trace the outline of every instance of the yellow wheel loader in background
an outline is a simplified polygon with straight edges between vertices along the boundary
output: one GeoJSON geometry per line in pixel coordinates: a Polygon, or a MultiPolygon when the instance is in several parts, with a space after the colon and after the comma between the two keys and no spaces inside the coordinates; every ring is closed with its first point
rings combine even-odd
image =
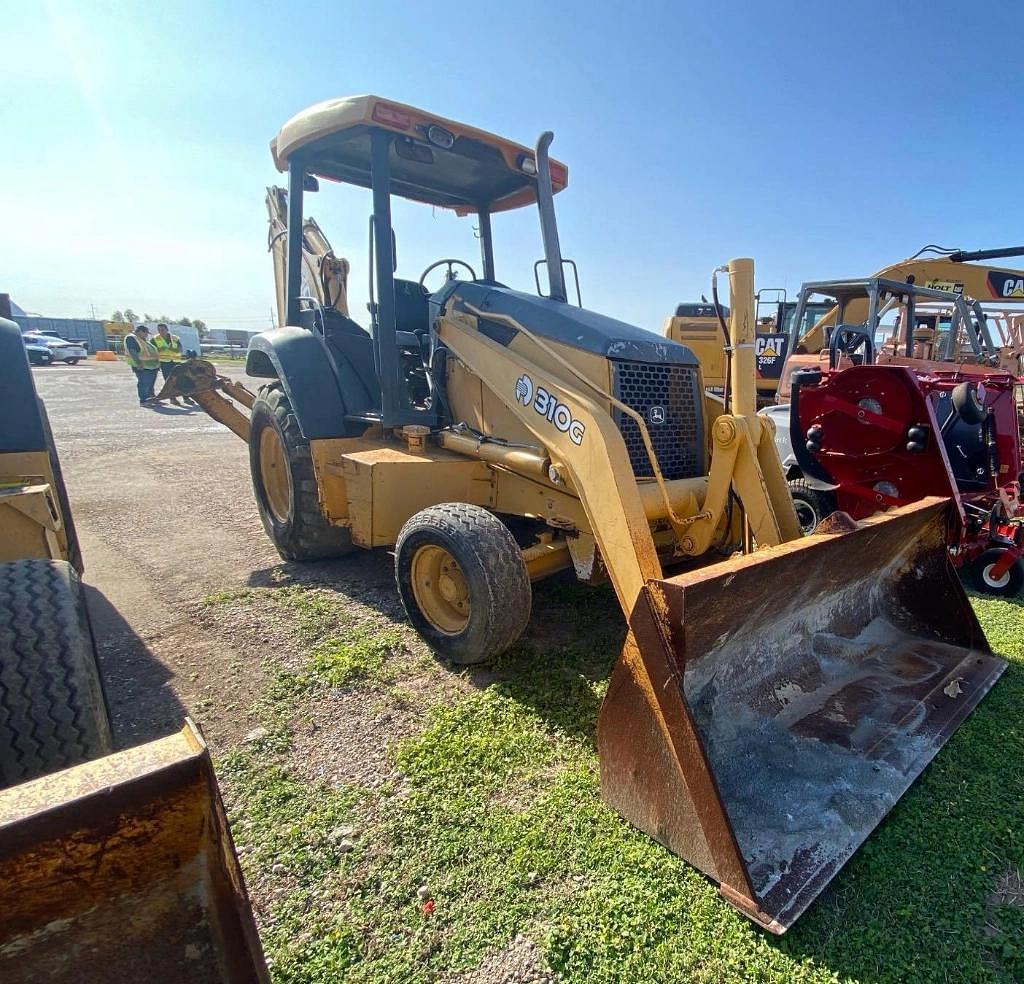
{"type": "Polygon", "coordinates": [[[287,195],[272,192],[272,220],[286,210],[278,289],[285,326],[253,338],[245,368],[268,381],[256,396],[200,361],[178,367],[160,395],[187,394],[248,441],[255,497],[266,529],[284,559],[339,557],[358,547],[394,549],[397,587],[412,623],[434,650],[463,665],[486,659],[513,645],[529,620],[532,582],[567,567],[588,583],[610,578],[630,628],[597,723],[602,793],[616,810],[719,882],[725,898],[771,932],[783,932],[802,913],[998,678],[1006,664],[992,655],[945,555],[946,502],[932,500],[862,524],[802,539],[766,419],[757,417],[753,384],[753,264],[741,259],[728,264],[733,387],[728,407],[705,394],[698,362],[688,348],[569,303],[552,197],[567,185],[567,168],[548,157],[549,132],[532,149],[403,104],[368,96],[322,102],[288,120],[271,145],[276,165],[289,176],[287,195]],[[311,286],[331,279],[309,276],[310,260],[328,251],[304,237],[304,198],[323,178],[367,188],[372,193],[370,333],[348,317],[341,298],[311,286]],[[392,195],[474,216],[480,234],[480,271],[464,260],[438,259],[416,280],[398,278],[392,195]],[[510,289],[497,280],[491,216],[527,204],[538,207],[544,249],[536,296],[510,289]],[[439,265],[448,269],[444,284],[430,292],[425,280],[439,265]]]}
{"type": "Polygon", "coordinates": [[[0,852],[0,979],[6,984],[37,984],[42,981],[92,984],[176,981],[264,984],[269,978],[206,744],[190,721],[178,734],[113,754],[110,726],[80,576],[82,565],[68,499],[45,409],[37,398],[19,326],[5,318],[0,294],[0,852]]]}

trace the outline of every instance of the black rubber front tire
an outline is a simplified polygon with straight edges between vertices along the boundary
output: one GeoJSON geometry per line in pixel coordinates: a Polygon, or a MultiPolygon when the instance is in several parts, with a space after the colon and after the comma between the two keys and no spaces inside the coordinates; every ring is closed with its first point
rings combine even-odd
{"type": "Polygon", "coordinates": [[[447,503],[422,510],[407,521],[399,533],[395,551],[396,583],[404,606],[411,623],[432,649],[457,664],[468,665],[483,662],[504,652],[516,642],[529,622],[532,600],[530,581],[519,545],[505,524],[493,514],[478,506],[464,503],[447,503]],[[419,550],[427,546],[439,546],[455,559],[469,592],[469,615],[465,628],[455,635],[441,631],[424,615],[417,603],[411,579],[413,560],[419,550]]]}
{"type": "Polygon", "coordinates": [[[76,572],[64,561],[31,559],[0,565],[0,786],[10,786],[112,752],[109,720],[101,684],[82,590],[76,572]]]}
{"type": "Polygon", "coordinates": [[[836,510],[836,503],[834,495],[828,491],[811,488],[804,479],[793,479],[787,483],[795,506],[802,533],[809,536],[824,518],[836,510]]]}
{"type": "Polygon", "coordinates": [[[292,561],[309,561],[346,555],[355,549],[348,529],[331,525],[324,516],[320,506],[315,475],[308,442],[303,437],[290,403],[279,382],[262,387],[251,411],[250,424],[250,469],[255,496],[263,525],[282,558],[292,561]],[[260,434],[267,426],[275,429],[287,455],[291,503],[290,513],[282,522],[271,511],[263,482],[260,463],[260,434]]]}
{"type": "Polygon", "coordinates": [[[1002,579],[995,582],[990,575],[990,571],[1005,554],[1005,549],[997,547],[988,549],[973,562],[970,569],[971,579],[977,590],[982,593],[1002,597],[1016,597],[1024,586],[1024,563],[1018,558],[1010,567],[1002,579]]]}

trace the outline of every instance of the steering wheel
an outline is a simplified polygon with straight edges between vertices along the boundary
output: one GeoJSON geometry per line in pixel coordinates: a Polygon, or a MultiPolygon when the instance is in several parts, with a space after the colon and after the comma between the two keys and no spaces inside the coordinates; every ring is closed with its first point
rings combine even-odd
{"type": "Polygon", "coordinates": [[[468,270],[473,280],[477,279],[476,273],[470,265],[464,261],[454,258],[445,258],[437,261],[429,265],[423,272],[419,280],[419,286],[424,287],[427,276],[435,269],[443,265],[447,266],[446,282],[455,278],[453,268],[456,265],[463,267],[468,270]]]}
{"type": "Polygon", "coordinates": [[[844,355],[853,360],[856,354],[861,351],[861,364],[870,364],[874,362],[875,351],[873,338],[867,330],[860,326],[838,325],[833,329],[829,342],[830,368],[834,369],[838,366],[840,358],[844,355]]]}

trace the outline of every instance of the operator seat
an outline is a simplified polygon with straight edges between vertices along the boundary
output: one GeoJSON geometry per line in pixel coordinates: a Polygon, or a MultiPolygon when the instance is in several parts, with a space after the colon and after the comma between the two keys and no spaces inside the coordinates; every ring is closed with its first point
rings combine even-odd
{"type": "Polygon", "coordinates": [[[429,331],[428,306],[428,294],[425,287],[414,281],[394,278],[396,339],[400,347],[410,346],[419,348],[419,338],[410,336],[419,336],[429,331]]]}

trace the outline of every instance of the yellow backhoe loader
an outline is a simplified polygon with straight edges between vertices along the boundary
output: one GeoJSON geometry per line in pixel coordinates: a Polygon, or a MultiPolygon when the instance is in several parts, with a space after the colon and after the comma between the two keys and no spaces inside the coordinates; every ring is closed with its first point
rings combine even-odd
{"type": "Polygon", "coordinates": [[[256,395],[199,361],[178,368],[160,395],[187,394],[248,441],[255,497],[265,527],[284,559],[342,556],[358,547],[394,549],[397,586],[411,622],[433,648],[456,663],[478,663],[513,645],[529,619],[532,582],[567,567],[588,583],[610,578],[630,628],[597,723],[603,796],[623,815],[719,882],[723,896],[762,926],[781,933],[802,913],[998,678],[1005,664],[992,654],[945,556],[946,503],[935,499],[859,525],[802,539],[766,418],[757,417],[753,384],[753,264],[741,258],[728,263],[733,382],[729,405],[705,395],[698,362],[689,348],[569,303],[554,209],[553,196],[567,186],[568,168],[547,155],[553,134],[544,133],[533,149],[406,105],[368,96],[328,100],[289,119],[271,145],[275,163],[289,177],[285,205],[284,326],[252,339],[246,373],[268,380],[256,395]],[[370,333],[304,287],[304,199],[322,178],[368,188],[372,194],[370,333]],[[396,278],[397,244],[390,216],[393,195],[474,216],[480,243],[480,275],[466,260],[440,259],[414,280],[396,278]],[[537,295],[512,290],[497,280],[491,216],[527,204],[538,208],[545,257],[535,267],[537,295]],[[438,266],[448,269],[444,282],[431,292],[425,283],[438,266]]]}
{"type": "Polygon", "coordinates": [[[82,562],[60,466],[44,406],[37,398],[19,326],[4,317],[5,295],[0,295],[0,979],[6,984],[52,983],[129,984],[170,981],[266,984],[268,975],[208,751],[191,721],[178,734],[114,753],[107,710],[81,583],[82,562]]]}

